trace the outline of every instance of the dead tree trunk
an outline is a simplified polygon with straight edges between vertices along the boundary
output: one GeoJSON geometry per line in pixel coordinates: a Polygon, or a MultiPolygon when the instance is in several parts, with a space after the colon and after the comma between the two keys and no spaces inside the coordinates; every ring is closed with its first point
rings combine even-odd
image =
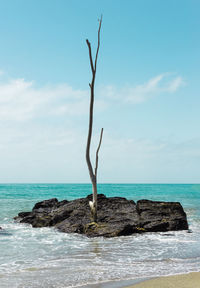
{"type": "Polygon", "coordinates": [[[88,39],[86,40],[87,46],[88,44],[89,54],[90,63],[92,74],[92,80],[90,84],[89,82],[90,92],[90,100],[89,121],[89,125],[87,142],[86,151],[86,160],[92,185],[93,195],[93,201],[89,202],[90,207],[93,221],[97,223],[97,179],[98,159],[98,155],[102,140],[103,132],[103,127],[101,130],[100,139],[98,147],[96,153],[96,160],[95,167],[94,171],[93,169],[90,158],[90,149],[92,133],[93,121],[93,117],[94,97],[94,88],[96,73],[97,61],[100,44],[100,33],[102,20],[102,16],[99,21],[98,38],[98,43],[96,52],[95,61],[93,62],[91,47],[91,45],[88,39]]]}

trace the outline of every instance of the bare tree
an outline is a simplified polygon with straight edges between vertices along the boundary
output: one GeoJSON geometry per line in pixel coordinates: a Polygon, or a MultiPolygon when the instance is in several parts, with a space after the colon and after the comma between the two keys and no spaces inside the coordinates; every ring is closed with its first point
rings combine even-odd
{"type": "Polygon", "coordinates": [[[89,82],[90,92],[90,100],[89,121],[89,125],[87,142],[86,151],[86,160],[92,185],[93,195],[93,201],[90,201],[89,203],[91,210],[92,217],[94,222],[97,222],[97,179],[98,159],[98,155],[102,140],[103,132],[103,127],[101,130],[99,144],[96,151],[96,157],[95,168],[93,169],[90,158],[90,149],[92,133],[93,122],[93,118],[94,96],[94,89],[96,73],[97,61],[99,51],[100,43],[100,34],[102,19],[102,15],[100,21],[99,19],[98,39],[98,43],[96,52],[95,61],[93,61],[91,47],[91,45],[88,39],[86,39],[86,42],[88,46],[90,63],[92,74],[92,80],[90,84],[89,82]]]}

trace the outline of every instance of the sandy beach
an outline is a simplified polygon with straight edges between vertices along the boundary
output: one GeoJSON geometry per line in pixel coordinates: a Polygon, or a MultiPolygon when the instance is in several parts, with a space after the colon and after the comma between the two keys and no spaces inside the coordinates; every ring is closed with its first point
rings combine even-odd
{"type": "Polygon", "coordinates": [[[145,281],[138,284],[127,287],[125,288],[176,288],[200,288],[200,272],[194,272],[187,274],[170,276],[157,278],[145,281]]]}

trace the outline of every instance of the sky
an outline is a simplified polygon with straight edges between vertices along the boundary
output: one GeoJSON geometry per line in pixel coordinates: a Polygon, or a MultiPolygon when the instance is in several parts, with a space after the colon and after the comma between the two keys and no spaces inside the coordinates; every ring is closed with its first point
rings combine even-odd
{"type": "Polygon", "coordinates": [[[71,0],[0,0],[0,158],[0,183],[89,183],[90,179],[85,158],[85,153],[88,129],[91,72],[86,38],[91,42],[93,56],[95,55],[97,44],[98,19],[103,16],[95,89],[94,121],[91,154],[93,166],[101,128],[105,128],[99,156],[98,183],[200,183],[200,137],[199,133],[200,117],[200,27],[200,1],[196,0],[71,0]]]}

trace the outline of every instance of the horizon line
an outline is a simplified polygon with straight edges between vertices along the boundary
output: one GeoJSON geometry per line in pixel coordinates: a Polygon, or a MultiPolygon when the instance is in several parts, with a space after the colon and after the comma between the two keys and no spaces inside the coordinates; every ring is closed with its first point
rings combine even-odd
{"type": "MultiPolygon", "coordinates": [[[[200,185],[200,182],[167,182],[169,183],[165,182],[99,182],[101,183],[97,183],[97,185],[111,185],[116,184],[129,185],[200,185]]],[[[34,185],[40,184],[43,185],[60,185],[81,185],[85,184],[86,185],[93,185],[89,182],[0,182],[0,185],[7,185],[11,184],[16,185],[26,185],[24,184],[31,185],[29,184],[34,185]]]]}

